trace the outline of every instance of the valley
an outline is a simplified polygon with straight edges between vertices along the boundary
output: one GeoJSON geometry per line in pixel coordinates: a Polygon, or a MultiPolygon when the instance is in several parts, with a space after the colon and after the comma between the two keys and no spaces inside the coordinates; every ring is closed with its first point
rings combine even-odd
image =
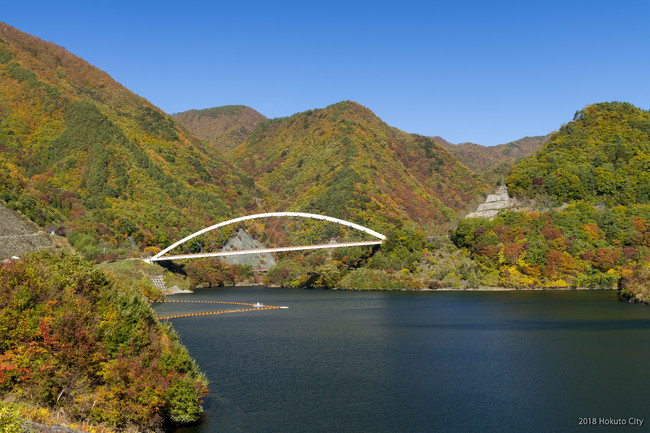
{"type": "MultiPolygon", "coordinates": [[[[582,107],[556,131],[490,147],[472,143],[451,144],[442,138],[403,131],[387,124],[369,108],[349,100],[272,119],[245,105],[227,105],[168,114],[66,49],[0,22],[0,260],[4,260],[0,271],[0,398],[17,417],[100,426],[108,431],[157,431],[199,421],[208,383],[169,322],[158,320],[150,302],[165,300],[164,288],[209,290],[209,297],[218,297],[218,288],[250,286],[248,290],[322,289],[328,292],[295,292],[296,302],[304,302],[305,293],[334,293],[338,305],[350,296],[398,306],[403,298],[413,307],[425,303],[444,314],[448,291],[466,292],[458,311],[480,308],[472,292],[494,287],[529,296],[526,291],[594,289],[594,297],[551,294],[550,306],[593,304],[598,315],[611,300],[623,326],[641,327],[614,299],[638,304],[650,304],[650,111],[625,102],[601,102],[582,107]],[[285,219],[252,220],[192,240],[184,246],[191,254],[240,249],[347,243],[355,246],[279,252],[254,259],[187,258],[154,265],[144,263],[177,241],[212,225],[245,216],[287,212],[322,215],[383,234],[382,243],[348,237],[343,228],[285,219]]],[[[509,300],[493,293],[491,315],[509,300]]],[[[548,318],[564,320],[547,310],[546,300],[533,295],[548,318]]],[[[410,316],[404,313],[389,317],[405,324],[410,316]]],[[[417,320],[429,321],[423,311],[417,320]]]]}

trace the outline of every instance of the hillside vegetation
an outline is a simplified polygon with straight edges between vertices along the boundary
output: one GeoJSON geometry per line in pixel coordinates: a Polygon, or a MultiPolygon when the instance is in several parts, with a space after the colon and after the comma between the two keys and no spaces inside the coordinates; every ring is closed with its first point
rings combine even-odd
{"type": "Polygon", "coordinates": [[[621,205],[645,204],[650,202],[650,112],[636,107],[628,103],[612,102],[591,105],[575,114],[575,118],[550,137],[550,141],[536,154],[515,165],[507,181],[511,193],[515,196],[532,198],[553,204],[583,200],[593,203],[604,203],[610,206],[621,205]]]}
{"type": "Polygon", "coordinates": [[[193,134],[207,143],[207,145],[220,152],[225,153],[233,149],[246,140],[257,124],[266,119],[266,117],[253,109],[242,105],[230,105],[198,110],[190,110],[172,115],[193,134]]]}
{"type": "Polygon", "coordinates": [[[465,209],[470,201],[486,191],[483,182],[431,139],[389,127],[369,110],[357,103],[346,101],[328,107],[296,114],[290,117],[265,121],[259,124],[248,139],[233,153],[233,161],[261,185],[276,195],[274,208],[327,214],[334,217],[347,219],[379,229],[387,222],[413,221],[422,227],[431,228],[453,219],[458,211],[465,209]]]}
{"type": "Polygon", "coordinates": [[[281,254],[276,267],[269,270],[264,279],[267,284],[291,287],[306,287],[359,289],[417,289],[429,285],[436,277],[447,278],[449,284],[458,285],[467,272],[459,276],[448,269],[437,274],[430,270],[426,236],[435,233],[442,235],[455,222],[458,213],[467,209],[468,204],[485,193],[485,184],[430,138],[404,132],[387,125],[366,108],[354,102],[344,101],[322,109],[310,110],[285,118],[268,120],[260,123],[245,142],[232,153],[233,161],[260,185],[270,191],[266,205],[277,210],[301,211],[327,215],[355,222],[386,234],[389,239],[379,248],[358,247],[306,254],[281,254]]]}
{"type": "Polygon", "coordinates": [[[237,125],[257,126],[237,149],[231,162],[226,161],[214,147],[195,138],[174,119],[111,79],[108,75],[61,48],[0,23],[0,199],[35,222],[67,237],[78,252],[99,261],[139,255],[148,247],[163,247],[201,228],[235,216],[273,210],[301,210],[345,218],[383,230],[413,222],[429,232],[439,230],[485,191],[483,182],[431,139],[390,128],[366,108],[349,101],[279,119],[261,121],[245,107],[231,106],[185,113],[209,129],[222,120],[224,129],[212,131],[217,139],[227,139],[230,119],[237,125]]]}
{"type": "Polygon", "coordinates": [[[42,254],[3,264],[0,274],[0,327],[3,336],[0,342],[0,397],[5,400],[38,405],[71,421],[90,423],[121,429],[131,426],[149,430],[161,428],[165,423],[184,423],[196,421],[201,413],[200,400],[206,392],[206,381],[170,326],[158,323],[148,303],[136,287],[118,285],[89,263],[70,253],[42,254]]]}
{"type": "MultiPolygon", "coordinates": [[[[123,87],[103,72],[61,48],[0,23],[0,199],[41,226],[67,237],[76,250],[98,262],[149,253],[201,228],[235,216],[277,210],[313,212],[353,221],[389,235],[381,248],[350,248],[340,252],[280,255],[277,267],[267,273],[267,283],[303,287],[420,287],[498,285],[512,286],[609,287],[619,283],[627,299],[646,299],[638,294],[647,273],[650,190],[650,113],[623,102],[592,104],[550,137],[531,137],[491,148],[468,144],[441,146],[433,139],[391,128],[364,106],[348,101],[278,119],[264,120],[248,107],[229,106],[178,114],[192,130],[201,131],[207,141],[200,141],[173,118],[123,87]],[[487,185],[505,178],[513,163],[506,181],[512,195],[555,211],[501,214],[496,220],[463,220],[450,236],[460,251],[440,240],[461,214],[485,194],[487,185]],[[538,153],[518,160],[546,142],[538,153]]],[[[249,280],[251,270],[204,261],[189,267],[206,285],[249,280]]]]}
{"type": "Polygon", "coordinates": [[[213,222],[255,207],[253,180],[203,146],[199,140],[190,135],[170,117],[142,98],[128,91],[103,72],[58,46],[21,32],[0,22],[0,197],[11,208],[21,212],[41,226],[52,226],[67,236],[76,249],[91,257],[99,259],[126,256],[134,249],[166,244],[213,222]]]}
{"type": "Polygon", "coordinates": [[[504,181],[508,176],[514,164],[519,160],[538,151],[543,145],[548,140],[549,136],[535,136],[533,137],[527,137],[511,142],[495,146],[483,146],[479,144],[471,143],[465,143],[453,144],[448,142],[440,137],[432,137],[435,141],[446,149],[473,172],[479,175],[491,186],[504,181]]]}
{"type": "Polygon", "coordinates": [[[613,102],[592,105],[577,113],[573,121],[562,127],[538,153],[516,164],[508,178],[508,186],[515,197],[534,199],[540,206],[565,204],[554,210],[535,212],[504,212],[492,221],[478,218],[462,220],[451,236],[456,245],[468,251],[486,274],[492,274],[500,285],[511,287],[595,287],[610,288],[619,286],[621,299],[648,302],[648,263],[650,252],[650,113],[626,103],[613,102]]]}

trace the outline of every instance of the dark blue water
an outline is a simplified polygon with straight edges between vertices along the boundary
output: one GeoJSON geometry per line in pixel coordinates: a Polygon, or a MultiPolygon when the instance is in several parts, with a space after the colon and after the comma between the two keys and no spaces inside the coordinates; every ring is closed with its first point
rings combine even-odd
{"type": "MultiPolygon", "coordinates": [[[[169,298],[179,300],[214,300],[286,305],[291,309],[172,319],[174,327],[210,381],[210,392],[204,404],[205,413],[200,425],[179,429],[178,433],[233,432],[507,432],[650,431],[650,307],[617,302],[613,291],[567,292],[453,292],[401,293],[286,290],[260,287],[208,290],[169,298]],[[630,425],[635,417],[644,421],[641,427],[630,425]],[[624,419],[626,426],[607,425],[624,419]],[[579,425],[581,418],[592,425],[579,425]]],[[[215,304],[165,304],[157,307],[157,313],[215,311],[215,304]]]]}

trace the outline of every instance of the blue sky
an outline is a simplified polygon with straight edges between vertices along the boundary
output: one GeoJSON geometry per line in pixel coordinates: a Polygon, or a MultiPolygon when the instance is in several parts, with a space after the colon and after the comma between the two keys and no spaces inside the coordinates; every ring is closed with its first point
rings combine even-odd
{"type": "Polygon", "coordinates": [[[232,104],[247,104],[268,117],[280,117],[350,99],[369,108],[390,125],[409,132],[440,136],[454,143],[470,141],[486,145],[502,144],[522,137],[549,133],[571,120],[575,112],[592,103],[617,100],[629,102],[643,109],[650,109],[650,0],[586,1],[381,1],[332,0],[325,2],[293,1],[127,1],[108,2],[53,1],[5,2],[0,11],[0,21],[62,46],[110,74],[113,78],[169,113],[232,104]]]}

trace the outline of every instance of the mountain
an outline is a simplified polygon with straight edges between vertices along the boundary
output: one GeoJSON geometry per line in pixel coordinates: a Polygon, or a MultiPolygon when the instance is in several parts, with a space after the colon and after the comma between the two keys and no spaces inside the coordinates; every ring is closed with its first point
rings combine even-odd
{"type": "Polygon", "coordinates": [[[512,287],[567,287],[619,288],[619,298],[633,302],[650,302],[650,162],[650,112],[622,102],[608,102],[590,105],[576,113],[572,121],[560,128],[539,151],[515,164],[506,182],[510,192],[516,198],[533,199],[539,208],[535,211],[503,211],[491,220],[484,218],[468,218],[461,221],[450,237],[457,246],[467,250],[484,271],[493,278],[492,285],[512,287]]]}
{"type": "Polygon", "coordinates": [[[473,143],[465,143],[453,144],[437,136],[431,138],[450,152],[461,162],[474,172],[482,176],[490,186],[499,180],[505,179],[508,175],[512,167],[517,160],[538,151],[548,139],[550,135],[544,136],[527,137],[511,142],[495,146],[485,146],[473,143]]]}
{"type": "Polygon", "coordinates": [[[172,115],[193,134],[215,149],[224,153],[229,151],[241,144],[250,134],[257,124],[266,119],[264,115],[249,107],[242,105],[230,105],[199,110],[190,110],[172,115]]]}
{"type": "Polygon", "coordinates": [[[0,197],[8,207],[21,212],[42,227],[50,225],[65,233],[77,249],[92,257],[129,254],[129,250],[153,245],[164,246],[171,241],[214,222],[256,207],[253,179],[219,157],[169,116],[144,99],[127,90],[108,75],[60,47],[0,23],[0,197]]]}
{"type": "Polygon", "coordinates": [[[516,164],[507,180],[511,195],[538,199],[556,204],[573,201],[604,202],[609,205],[625,205],[650,203],[650,112],[622,102],[608,102],[590,105],[576,113],[573,120],[551,136],[549,142],[537,153],[516,164]]]}
{"type": "Polygon", "coordinates": [[[245,142],[232,152],[233,162],[264,187],[276,194],[278,202],[273,205],[279,209],[321,213],[365,223],[373,221],[413,221],[422,226],[433,226],[450,220],[471,201],[485,191],[484,184],[452,155],[429,138],[404,132],[389,126],[366,108],[354,102],[346,101],[320,109],[306,111],[289,117],[269,120],[260,123],[245,142]]]}

